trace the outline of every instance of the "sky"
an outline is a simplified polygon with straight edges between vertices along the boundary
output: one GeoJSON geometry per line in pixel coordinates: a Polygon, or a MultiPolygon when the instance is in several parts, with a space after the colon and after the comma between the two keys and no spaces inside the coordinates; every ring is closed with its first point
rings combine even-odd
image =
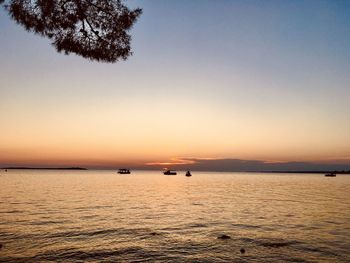
{"type": "Polygon", "coordinates": [[[131,31],[133,55],[127,60],[111,64],[92,62],[74,55],[67,56],[56,52],[47,39],[27,32],[8,17],[4,11],[0,10],[0,166],[69,166],[102,167],[135,166],[169,166],[195,160],[256,160],[265,163],[297,162],[350,165],[350,1],[241,1],[171,0],[131,1],[125,2],[132,7],[142,7],[143,13],[131,31]]]}

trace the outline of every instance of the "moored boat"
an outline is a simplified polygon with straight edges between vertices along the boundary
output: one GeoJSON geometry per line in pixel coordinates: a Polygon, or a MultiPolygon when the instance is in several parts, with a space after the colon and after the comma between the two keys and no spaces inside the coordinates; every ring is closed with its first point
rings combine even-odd
{"type": "Polygon", "coordinates": [[[118,172],[120,174],[130,174],[131,173],[129,169],[119,169],[118,172]]]}
{"type": "Polygon", "coordinates": [[[167,170],[162,173],[165,175],[176,175],[177,174],[176,171],[167,170]]]}
{"type": "Polygon", "coordinates": [[[191,177],[193,175],[189,172],[191,171],[187,171],[185,175],[187,177],[191,177]]]}
{"type": "Polygon", "coordinates": [[[326,173],[325,176],[328,177],[336,177],[336,173],[332,172],[330,173],[326,173]]]}

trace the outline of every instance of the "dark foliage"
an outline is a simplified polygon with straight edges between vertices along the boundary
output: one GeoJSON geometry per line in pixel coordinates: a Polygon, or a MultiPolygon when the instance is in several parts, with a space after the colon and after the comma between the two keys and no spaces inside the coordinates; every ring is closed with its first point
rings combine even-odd
{"type": "Polygon", "coordinates": [[[63,52],[66,54],[75,53],[87,59],[108,62],[115,62],[121,59],[125,60],[132,54],[130,45],[131,37],[128,32],[131,28],[141,13],[142,9],[137,9],[131,10],[123,4],[122,0],[12,0],[8,1],[0,0],[0,4],[4,4],[9,13],[12,18],[28,30],[49,38],[52,42],[58,52],[63,52]]]}

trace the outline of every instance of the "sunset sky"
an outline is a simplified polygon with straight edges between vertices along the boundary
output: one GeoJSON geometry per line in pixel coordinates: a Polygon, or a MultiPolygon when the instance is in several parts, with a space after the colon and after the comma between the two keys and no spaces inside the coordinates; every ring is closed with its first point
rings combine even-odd
{"type": "Polygon", "coordinates": [[[67,56],[57,53],[48,40],[27,32],[10,19],[4,11],[0,11],[0,166],[12,165],[113,167],[176,162],[186,159],[237,159],[273,162],[288,161],[350,164],[350,1],[209,1],[201,0],[187,1],[153,0],[149,1],[128,1],[128,5],[142,7],[143,13],[131,31],[133,54],[128,60],[110,64],[92,62],[74,55],[67,56]]]}

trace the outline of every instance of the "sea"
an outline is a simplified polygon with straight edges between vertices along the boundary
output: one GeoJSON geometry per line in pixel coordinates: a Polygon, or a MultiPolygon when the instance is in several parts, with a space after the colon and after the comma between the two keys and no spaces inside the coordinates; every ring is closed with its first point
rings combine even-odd
{"type": "Polygon", "coordinates": [[[186,177],[183,171],[174,176],[167,176],[158,171],[134,171],[129,175],[121,175],[113,170],[7,170],[0,170],[0,262],[350,262],[350,175],[338,175],[332,178],[319,174],[236,173],[212,172],[192,172],[192,177],[186,177]]]}

